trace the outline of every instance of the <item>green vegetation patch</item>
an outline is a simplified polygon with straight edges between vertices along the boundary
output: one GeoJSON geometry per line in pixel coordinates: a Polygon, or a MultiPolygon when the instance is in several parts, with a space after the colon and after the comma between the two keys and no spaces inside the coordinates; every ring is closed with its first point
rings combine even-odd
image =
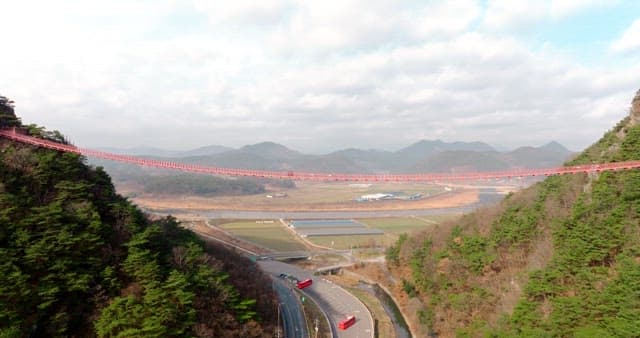
{"type": "MultiPolygon", "coordinates": [[[[540,183],[508,197],[495,209],[483,210],[467,215],[438,231],[399,237],[398,242],[387,250],[388,267],[399,272],[404,290],[409,297],[420,297],[435,315],[428,318],[429,324],[438,327],[446,327],[448,333],[460,336],[525,337],[633,337],[640,333],[640,170],[549,177],[540,183]],[[496,314],[505,308],[500,297],[510,297],[512,313],[496,314]],[[437,322],[436,318],[447,318],[447,322],[437,322]],[[516,286],[523,290],[514,292],[516,286]]],[[[569,164],[576,165],[640,159],[640,126],[630,126],[627,118],[569,164]]]]}
{"type": "Polygon", "coordinates": [[[394,243],[394,239],[388,235],[345,235],[341,236],[312,236],[305,238],[315,244],[340,250],[364,248],[386,247],[394,243]]]}
{"type": "Polygon", "coordinates": [[[305,250],[304,245],[297,240],[278,220],[274,221],[266,221],[271,223],[266,223],[263,221],[243,221],[221,224],[220,227],[228,231],[234,235],[240,238],[267,248],[277,251],[290,251],[305,250]]]}
{"type": "Polygon", "coordinates": [[[371,218],[359,219],[358,221],[372,228],[383,230],[384,232],[398,235],[404,233],[409,233],[420,230],[424,230],[426,228],[440,223],[445,220],[457,217],[456,215],[440,215],[436,216],[406,217],[371,218]]]}
{"type": "MultiPolygon", "coordinates": [[[[269,280],[248,260],[222,249],[207,246],[191,232],[180,227],[175,219],[170,217],[152,221],[127,200],[117,194],[109,177],[102,168],[93,169],[83,164],[84,158],[75,154],[58,152],[15,143],[1,139],[0,147],[0,337],[180,337],[201,335],[210,336],[266,336],[270,334],[264,319],[274,321],[271,311],[275,306],[269,280]],[[242,266],[244,281],[238,278],[237,266],[242,266]],[[253,274],[251,279],[244,278],[248,270],[253,274]]],[[[26,131],[32,135],[62,141],[63,137],[58,132],[48,132],[39,127],[29,126],[26,131]]],[[[0,108],[0,122],[4,125],[19,124],[19,119],[12,119],[0,108]]]]}
{"type": "Polygon", "coordinates": [[[571,215],[554,230],[554,238],[556,254],[547,268],[533,272],[526,287],[524,296],[517,308],[531,308],[538,314],[545,303],[551,303],[552,312],[547,319],[540,318],[536,321],[525,319],[532,315],[518,311],[514,312],[509,326],[511,334],[539,330],[555,336],[588,336],[597,332],[601,336],[624,337],[631,336],[640,331],[640,257],[640,214],[638,208],[640,197],[637,193],[638,186],[632,183],[640,180],[640,171],[631,171],[619,173],[604,173],[594,181],[591,194],[581,196],[573,206],[571,215]]]}

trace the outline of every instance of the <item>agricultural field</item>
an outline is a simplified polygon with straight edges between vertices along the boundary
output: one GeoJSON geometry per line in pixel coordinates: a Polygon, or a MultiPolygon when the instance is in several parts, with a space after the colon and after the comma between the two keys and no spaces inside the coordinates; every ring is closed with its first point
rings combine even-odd
{"type": "Polygon", "coordinates": [[[411,195],[420,193],[429,196],[443,191],[443,187],[431,184],[407,183],[396,182],[394,183],[380,183],[361,185],[357,184],[341,183],[307,182],[297,182],[298,188],[289,191],[289,195],[295,198],[297,202],[305,204],[330,203],[350,202],[363,195],[379,193],[391,193],[399,195],[411,195]]]}
{"type": "MultiPolygon", "coordinates": [[[[368,218],[355,220],[369,228],[382,230],[385,234],[345,235],[311,236],[304,238],[309,242],[321,246],[338,250],[374,247],[387,247],[394,244],[400,234],[418,231],[460,216],[456,214],[445,215],[410,217],[368,218]]],[[[213,220],[210,222],[239,238],[276,251],[287,251],[306,250],[300,239],[299,239],[282,225],[278,220],[268,221],[258,220],[213,220]]]]}
{"type": "Polygon", "coordinates": [[[353,248],[376,247],[387,247],[394,244],[401,233],[409,233],[427,228],[445,221],[457,218],[459,214],[451,214],[449,215],[444,215],[413,217],[397,217],[357,219],[356,221],[365,225],[370,228],[382,230],[385,233],[381,235],[355,235],[341,236],[337,235],[331,236],[312,236],[305,238],[316,245],[342,250],[353,248]]]}
{"type": "Polygon", "coordinates": [[[228,223],[218,224],[219,227],[242,239],[276,251],[296,251],[305,249],[304,245],[289,232],[279,221],[275,220],[270,223],[265,223],[265,221],[253,221],[233,221],[228,223]]]}
{"type": "Polygon", "coordinates": [[[399,235],[403,233],[409,233],[424,229],[430,226],[436,225],[445,221],[453,219],[460,216],[459,214],[451,214],[449,215],[419,216],[411,217],[399,217],[377,218],[358,219],[359,222],[364,224],[371,228],[379,229],[388,234],[399,235]]]}
{"type": "MultiPolygon", "coordinates": [[[[298,182],[295,189],[287,189],[271,190],[262,194],[239,196],[229,196],[207,197],[189,195],[175,196],[152,194],[136,194],[132,199],[139,205],[152,210],[255,210],[278,211],[317,211],[380,210],[399,210],[441,208],[465,206],[478,201],[478,191],[474,188],[456,188],[452,191],[445,191],[444,186],[419,183],[377,183],[369,185],[357,185],[341,182],[298,182]],[[415,200],[390,200],[363,202],[357,202],[356,199],[363,195],[375,194],[377,193],[389,193],[406,196],[422,194],[423,198],[415,200]],[[287,194],[285,197],[274,197],[277,193],[287,194]]],[[[125,187],[118,187],[124,193],[130,193],[125,187]]]]}
{"type": "Polygon", "coordinates": [[[381,235],[360,235],[338,236],[317,236],[307,237],[306,239],[314,244],[338,250],[345,250],[353,248],[376,247],[382,246],[386,247],[391,245],[395,242],[395,238],[387,234],[383,234],[381,235]]]}

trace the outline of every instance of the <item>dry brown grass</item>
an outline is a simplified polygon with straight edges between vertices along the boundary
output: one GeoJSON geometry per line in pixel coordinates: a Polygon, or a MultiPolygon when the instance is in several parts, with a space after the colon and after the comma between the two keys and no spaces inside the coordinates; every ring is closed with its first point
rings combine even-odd
{"type": "MultiPolygon", "coordinates": [[[[368,190],[353,188],[346,184],[326,183],[308,183],[300,185],[297,189],[288,191],[288,198],[265,198],[266,194],[245,196],[206,197],[188,196],[160,196],[148,194],[139,195],[132,198],[133,202],[143,207],[155,210],[169,209],[192,210],[235,210],[258,211],[356,211],[379,210],[405,210],[458,207],[468,205],[478,201],[478,189],[458,189],[451,192],[439,194],[418,200],[409,201],[395,200],[367,202],[357,202],[352,200],[360,195],[376,191],[394,191],[401,190],[407,193],[416,193],[420,191],[432,191],[433,186],[420,185],[414,186],[410,185],[402,186],[382,185],[375,189],[369,188],[368,190]]],[[[124,188],[120,191],[126,194],[128,190],[124,188]]]]}
{"type": "Polygon", "coordinates": [[[353,272],[362,279],[372,283],[377,283],[388,291],[404,317],[414,337],[427,337],[429,332],[428,327],[420,323],[418,316],[418,311],[425,308],[424,304],[416,297],[412,298],[408,297],[406,293],[402,290],[401,282],[393,278],[390,272],[384,264],[374,263],[367,263],[353,272]]]}
{"type": "MultiPolygon", "coordinates": [[[[545,200],[542,216],[538,224],[539,234],[531,238],[531,241],[508,247],[496,247],[495,258],[492,263],[486,266],[480,274],[469,273],[458,263],[447,258],[437,261],[432,269],[452,281],[456,281],[455,290],[448,291],[449,295],[468,291],[479,288],[488,292],[479,302],[468,300],[472,306],[457,310],[452,306],[441,306],[440,302],[434,306],[435,316],[433,327],[440,337],[455,336],[457,330],[474,322],[485,322],[491,327],[495,327],[500,318],[506,314],[510,314],[522,296],[531,271],[543,268],[549,263],[554,251],[552,236],[553,226],[557,220],[565,218],[571,209],[567,207],[572,205],[586,183],[582,177],[570,177],[561,194],[551,195],[545,200]]],[[[433,245],[433,252],[443,249],[451,239],[451,229],[456,225],[464,229],[464,233],[488,236],[495,221],[505,210],[506,206],[502,204],[489,208],[483,208],[454,222],[447,222],[428,228],[425,232],[412,234],[411,242],[420,243],[427,238],[431,238],[433,245]]],[[[540,186],[533,186],[511,197],[511,201],[517,204],[531,207],[538,195],[540,186]]],[[[396,270],[395,276],[409,278],[411,271],[406,264],[396,270]]],[[[401,249],[400,257],[411,257],[414,247],[407,245],[401,249]]],[[[426,305],[432,301],[431,295],[423,293],[420,297],[426,305]]],[[[404,312],[411,313],[410,304],[405,302],[404,312]]]]}

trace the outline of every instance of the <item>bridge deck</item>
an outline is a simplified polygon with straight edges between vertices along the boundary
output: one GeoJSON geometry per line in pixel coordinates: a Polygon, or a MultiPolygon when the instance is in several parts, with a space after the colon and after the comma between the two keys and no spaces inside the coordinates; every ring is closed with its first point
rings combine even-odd
{"type": "Polygon", "coordinates": [[[244,169],[213,167],[141,158],[132,156],[116,154],[68,145],[25,135],[17,132],[13,129],[0,129],[0,136],[16,141],[50,149],[74,153],[82,155],[150,167],[179,170],[187,172],[238,177],[252,177],[282,179],[288,179],[296,181],[336,181],[369,182],[381,181],[398,182],[443,182],[537,176],[546,176],[632,169],[640,167],[640,161],[614,162],[610,163],[536,169],[524,169],[488,172],[474,172],[455,174],[425,173],[419,174],[386,174],[382,175],[370,174],[317,173],[311,172],[254,170],[244,169]]]}

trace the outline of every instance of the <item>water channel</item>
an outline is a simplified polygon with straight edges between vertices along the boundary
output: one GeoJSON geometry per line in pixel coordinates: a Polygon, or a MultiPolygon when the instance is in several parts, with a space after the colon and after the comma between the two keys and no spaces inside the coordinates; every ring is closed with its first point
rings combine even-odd
{"type": "Polygon", "coordinates": [[[358,288],[374,296],[379,300],[390,319],[394,327],[395,337],[402,338],[412,338],[409,328],[396,304],[391,297],[380,287],[376,284],[369,284],[361,281],[358,286],[358,288]]]}

